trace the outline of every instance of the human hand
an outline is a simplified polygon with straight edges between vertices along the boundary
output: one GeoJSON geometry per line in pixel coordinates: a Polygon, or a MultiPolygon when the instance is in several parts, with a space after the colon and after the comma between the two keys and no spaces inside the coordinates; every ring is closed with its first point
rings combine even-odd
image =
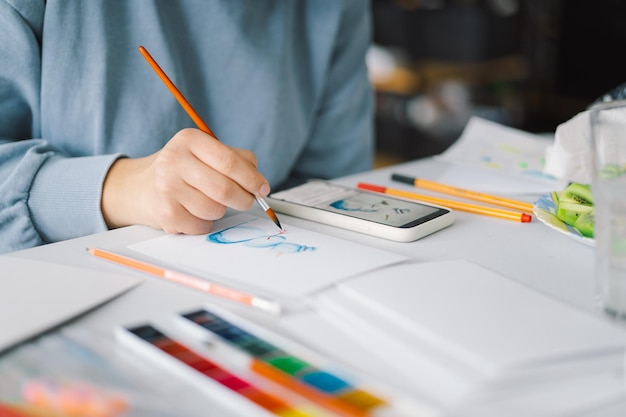
{"type": "Polygon", "coordinates": [[[140,224],[162,229],[169,233],[201,234],[210,232],[214,220],[221,218],[228,207],[241,211],[249,209],[254,201],[254,194],[263,197],[270,193],[269,182],[256,170],[257,162],[255,155],[251,151],[232,148],[197,129],[185,129],[178,132],[160,151],[143,158],[121,158],[113,164],[104,182],[101,203],[103,216],[109,228],[140,224]]]}

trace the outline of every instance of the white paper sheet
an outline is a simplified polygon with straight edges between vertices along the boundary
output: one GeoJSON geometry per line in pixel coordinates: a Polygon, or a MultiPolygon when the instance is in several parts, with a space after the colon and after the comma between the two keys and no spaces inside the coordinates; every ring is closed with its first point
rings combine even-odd
{"type": "MultiPolygon", "coordinates": [[[[547,138],[502,125],[474,116],[468,123],[459,139],[443,153],[435,158],[474,169],[478,172],[482,171],[487,174],[482,181],[475,181],[471,184],[455,184],[456,186],[486,192],[519,194],[528,192],[541,193],[557,190],[563,188],[564,183],[544,173],[545,155],[546,148],[554,142],[547,138]],[[506,178],[510,179],[508,187],[501,185],[506,178]]],[[[441,177],[440,181],[450,184],[454,183],[453,179],[441,177]]]]}
{"type": "Polygon", "coordinates": [[[305,295],[354,275],[406,260],[404,256],[284,224],[285,233],[278,233],[275,225],[269,219],[239,214],[216,222],[214,230],[211,234],[198,236],[169,235],[128,246],[132,249],[159,260],[199,272],[208,279],[215,279],[216,275],[272,294],[293,297],[305,295]]]}
{"type": "Polygon", "coordinates": [[[0,351],[34,336],[88,311],[134,287],[142,281],[140,278],[101,272],[89,269],[68,266],[41,261],[2,256],[0,262],[0,351]]]}
{"type": "Polygon", "coordinates": [[[565,184],[559,184],[555,185],[554,182],[529,180],[511,175],[495,175],[490,170],[480,167],[473,167],[461,165],[450,165],[437,179],[436,181],[456,187],[489,194],[504,196],[530,195],[534,196],[565,188],[565,184]]]}

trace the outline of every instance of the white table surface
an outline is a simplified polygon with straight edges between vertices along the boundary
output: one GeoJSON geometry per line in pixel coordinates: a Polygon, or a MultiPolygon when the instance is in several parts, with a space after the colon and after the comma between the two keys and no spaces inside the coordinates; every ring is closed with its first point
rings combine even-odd
{"type": "MultiPolygon", "coordinates": [[[[593,248],[552,230],[535,219],[530,223],[522,223],[456,211],[457,219],[453,226],[411,243],[398,243],[299,219],[282,216],[290,224],[406,255],[419,261],[466,259],[595,315],[603,317],[594,305],[593,248]]],[[[84,249],[88,247],[117,248],[163,235],[163,232],[140,226],[134,226],[12,253],[9,255],[30,259],[37,259],[124,274],[139,274],[145,278],[145,283],[109,303],[74,321],[71,325],[85,329],[106,338],[111,338],[114,326],[154,319],[204,304],[207,300],[263,323],[266,319],[244,307],[238,307],[227,301],[222,301],[193,290],[122,268],[91,256],[84,249]]],[[[419,172],[422,177],[435,180],[447,169],[448,164],[432,159],[425,159],[339,179],[337,182],[353,186],[362,181],[398,188],[398,184],[391,181],[390,172],[419,172]]],[[[582,415],[605,416],[626,415],[626,400],[590,412],[582,415]]],[[[531,202],[538,196],[517,196],[516,198],[531,202]]]]}

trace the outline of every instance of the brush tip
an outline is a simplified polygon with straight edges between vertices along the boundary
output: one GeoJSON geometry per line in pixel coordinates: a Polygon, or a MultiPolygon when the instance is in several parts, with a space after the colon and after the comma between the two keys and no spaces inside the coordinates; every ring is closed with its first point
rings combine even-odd
{"type": "Polygon", "coordinates": [[[284,229],[281,224],[277,216],[274,211],[270,208],[268,208],[266,212],[270,218],[277,226],[281,231],[284,231],[284,229]]]}

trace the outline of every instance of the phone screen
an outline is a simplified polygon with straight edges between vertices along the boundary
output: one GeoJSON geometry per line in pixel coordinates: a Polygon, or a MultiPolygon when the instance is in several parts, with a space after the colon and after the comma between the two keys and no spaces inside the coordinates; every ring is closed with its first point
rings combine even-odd
{"type": "Polygon", "coordinates": [[[321,209],[396,227],[411,227],[446,213],[446,210],[414,202],[407,201],[367,192],[322,181],[311,181],[294,188],[272,194],[272,198],[321,209]]]}

